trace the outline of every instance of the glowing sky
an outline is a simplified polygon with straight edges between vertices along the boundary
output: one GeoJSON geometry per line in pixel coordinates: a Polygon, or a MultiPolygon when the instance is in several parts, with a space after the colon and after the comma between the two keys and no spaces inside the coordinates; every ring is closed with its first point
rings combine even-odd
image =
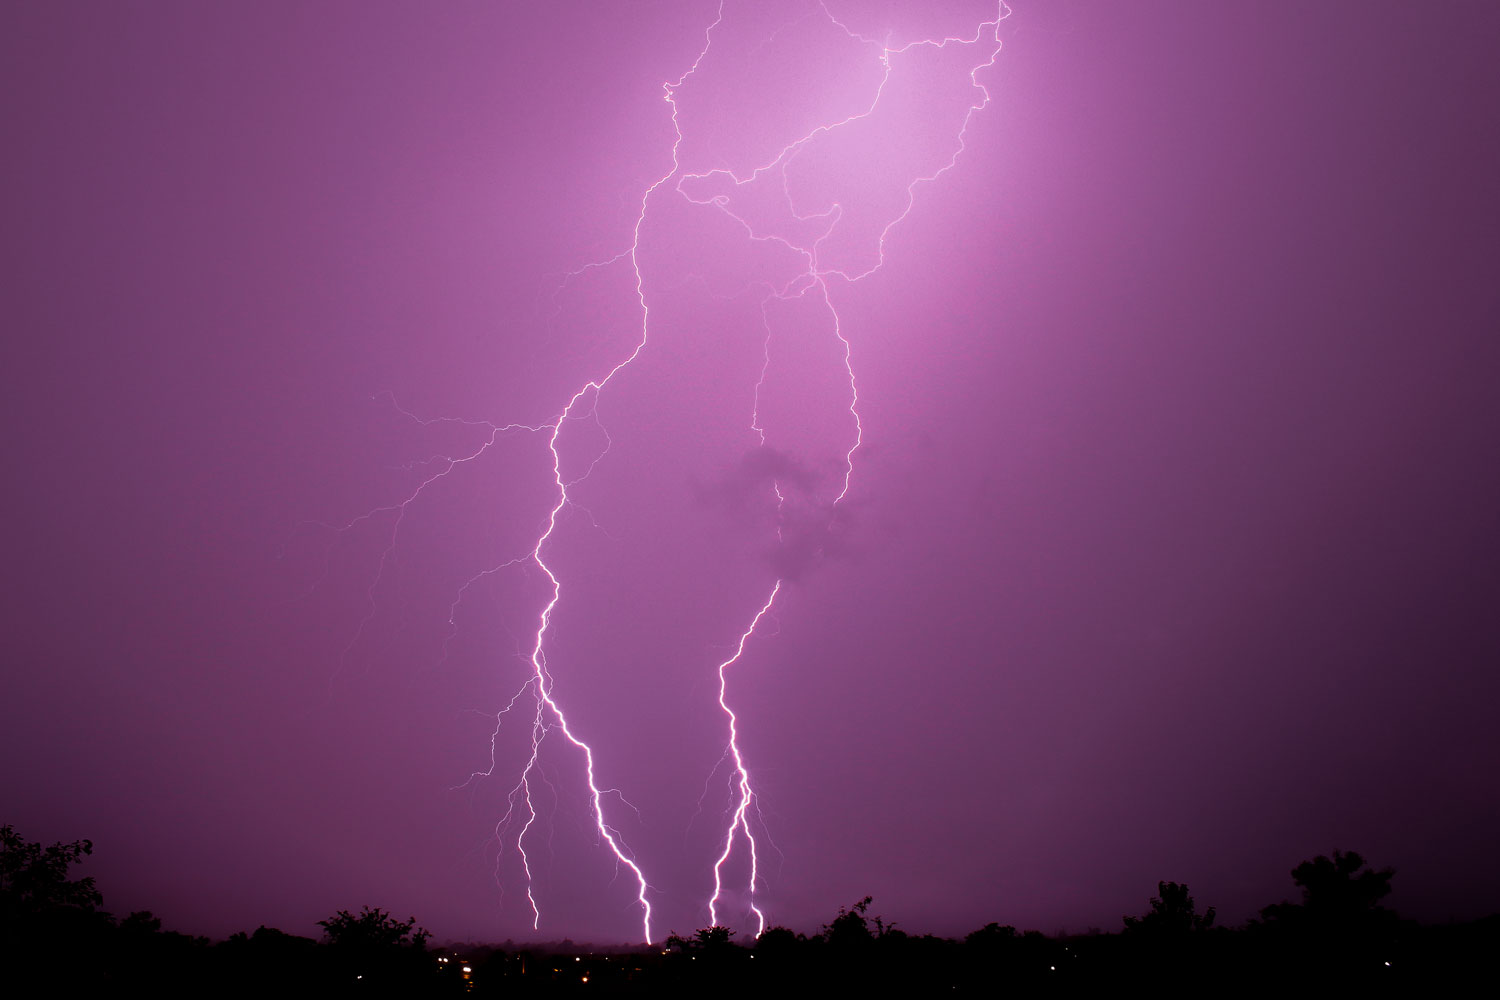
{"type": "Polygon", "coordinates": [[[1168,878],[1233,922],[1290,893],[1294,863],[1340,846],[1397,868],[1393,906],[1429,920],[1491,912],[1500,898],[1496,632],[1497,241],[1494,14],[1486,5],[1015,4],[995,43],[919,46],[921,38],[975,39],[992,3],[787,3],[695,3],[500,5],[50,5],[1,14],[6,209],[7,600],[0,817],[34,839],[93,838],[105,902],[208,935],[270,924],[305,934],[332,911],[368,903],[415,915],[441,937],[639,938],[641,888],[597,832],[598,815],[648,880],[656,936],[706,925],[721,855],[720,921],[753,931],[747,831],[757,837],[757,908],[807,931],[865,894],[909,931],[961,933],[991,920],[1046,929],[1116,926],[1168,878]],[[539,665],[572,731],[593,748],[599,812],[554,708],[535,714],[539,665]],[[551,729],[531,762],[535,717],[551,729]]]}

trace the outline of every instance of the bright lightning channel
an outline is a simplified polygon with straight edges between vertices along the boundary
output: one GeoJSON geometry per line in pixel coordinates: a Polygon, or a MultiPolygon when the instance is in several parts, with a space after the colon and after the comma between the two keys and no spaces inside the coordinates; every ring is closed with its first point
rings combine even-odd
{"type": "MultiPolygon", "coordinates": [[[[876,48],[883,75],[867,108],[833,123],[820,125],[778,151],[774,157],[742,178],[726,168],[680,177],[675,188],[690,202],[715,207],[742,227],[750,240],[775,242],[801,256],[805,269],[761,302],[763,322],[765,305],[770,299],[801,298],[814,288],[831,316],[833,333],[841,346],[850,391],[848,411],[855,422],[854,441],[845,454],[842,487],[830,506],[836,506],[848,496],[853,473],[855,453],[863,443],[864,425],[858,408],[859,394],[850,345],[829,291],[827,280],[835,275],[853,284],[884,267],[886,242],[891,231],[912,212],[918,185],[932,182],[952,168],[965,148],[966,133],[974,115],[989,105],[992,95],[977,79],[980,71],[993,65],[1000,51],[999,25],[1010,13],[1003,0],[997,3],[995,18],[977,25],[972,36],[919,40],[896,48],[856,34],[834,16],[822,0],[817,4],[829,21],[852,39],[876,48]],[[933,173],[915,178],[907,185],[905,206],[880,231],[876,264],[856,274],[820,265],[819,248],[835,229],[843,211],[838,203],[821,213],[799,213],[790,194],[786,171],[798,154],[815,139],[875,114],[894,69],[892,58],[920,47],[944,48],[951,44],[985,46],[983,60],[972,66],[968,77],[981,98],[969,105],[957,136],[957,144],[952,156],[933,173]],[[749,220],[729,210],[729,199],[721,195],[699,201],[686,193],[684,184],[724,175],[739,189],[776,170],[790,217],[800,224],[828,218],[829,224],[811,246],[802,246],[785,237],[759,232],[749,220]]],[[[738,743],[738,719],[727,701],[726,669],[741,658],[745,645],[775,601],[785,581],[777,579],[771,594],[741,638],[733,656],[719,665],[719,704],[727,718],[729,741],[727,753],[734,761],[737,798],[725,831],[723,850],[714,865],[714,891],[708,902],[710,923],[717,926],[719,901],[723,894],[722,869],[732,854],[737,833],[742,834],[749,850],[749,907],[757,922],[756,938],[765,930],[765,915],[756,902],[759,863],[757,846],[747,814],[756,797],[738,743]]],[[[770,367],[770,328],[766,321],[762,372],[755,389],[751,426],[763,447],[768,441],[760,419],[760,395],[770,367]]],[[[786,502],[778,481],[772,485],[779,516],[786,502]]],[[[777,539],[783,538],[778,516],[777,539]]]]}
{"type": "MultiPolygon", "coordinates": [[[[678,155],[683,140],[674,93],[695,73],[711,47],[713,29],[723,20],[723,5],[721,1],[715,21],[705,30],[704,43],[692,65],[674,82],[663,84],[664,98],[670,106],[674,137],[670,168],[643,193],[628,250],[612,260],[628,259],[635,278],[635,289],[641,312],[640,336],[633,351],[601,378],[587,382],[574,393],[553,425],[548,441],[557,500],[548,517],[546,527],[531,550],[530,558],[549,580],[552,595],[540,614],[530,657],[537,708],[532,727],[532,752],[520,779],[529,815],[516,842],[527,877],[527,895],[533,909],[533,929],[539,928],[540,914],[532,889],[529,859],[525,851],[525,836],[537,818],[529,785],[537,763],[541,742],[548,730],[544,717],[548,712],[565,738],[583,753],[590,800],[597,832],[621,865],[630,870],[636,881],[643,941],[652,944],[650,886],[643,871],[605,818],[592,748],[571,730],[562,709],[552,695],[552,679],[546,668],[545,644],[553,613],[561,598],[561,583],[543,558],[543,550],[555,531],[560,512],[569,504],[569,483],[563,478],[558,440],[563,427],[581,401],[592,394],[594,401],[615,376],[639,357],[649,338],[650,313],[639,263],[640,237],[652,195],[680,170],[678,155]]],[[[499,732],[499,718],[492,739],[491,774],[494,765],[493,748],[499,732]]]]}
{"type": "Polygon", "coordinates": [[[766,918],[755,902],[755,892],[758,880],[758,855],[757,846],[747,815],[754,798],[749,776],[738,743],[738,718],[727,702],[727,683],[726,670],[741,658],[746,643],[771,608],[782,587],[782,581],[777,580],[770,595],[740,638],[733,655],[718,665],[719,689],[719,704],[728,719],[729,737],[728,749],[734,761],[738,790],[738,799],[725,837],[724,848],[714,866],[714,892],[709,901],[710,924],[718,925],[718,904],[722,889],[721,870],[732,854],[736,831],[742,832],[748,846],[750,857],[749,887],[751,900],[750,907],[758,922],[756,937],[763,932],[766,918]]]}
{"type": "MultiPolygon", "coordinates": [[[[642,233],[653,197],[676,178],[670,189],[690,203],[715,208],[737,223],[752,241],[777,243],[801,257],[803,269],[779,287],[770,287],[761,302],[763,320],[767,303],[815,296],[828,312],[833,335],[841,346],[854,430],[853,442],[844,454],[842,482],[830,510],[847,497],[864,431],[852,350],[828,285],[831,278],[857,283],[884,267],[887,236],[912,212],[918,185],[934,181],[957,163],[973,116],[991,102],[989,91],[978,81],[978,73],[994,64],[1000,50],[999,27],[1010,11],[1002,0],[996,3],[994,18],[978,23],[971,36],[921,39],[898,47],[854,33],[818,0],[821,15],[853,41],[869,47],[881,68],[880,80],[864,110],[814,128],[743,177],[726,168],[695,174],[682,171],[679,153],[684,140],[676,94],[699,70],[712,48],[715,31],[724,20],[724,1],[720,0],[714,20],[706,27],[696,59],[676,80],[662,85],[674,133],[669,166],[641,195],[629,247],[614,257],[587,265],[569,275],[628,261],[640,312],[639,336],[632,351],[608,371],[578,387],[555,418],[538,426],[448,419],[424,420],[402,409],[404,415],[423,424],[450,422],[487,429],[487,435],[470,453],[429,459],[440,466],[398,502],[365,513],[337,529],[349,530],[381,513],[395,513],[394,525],[368,593],[368,610],[346,652],[358,641],[375,614],[375,595],[394,549],[408,507],[436,483],[488,451],[506,433],[546,434],[556,499],[530,552],[477,573],[460,588],[450,608],[449,626],[470,585],[510,565],[533,564],[546,578],[551,591],[530,638],[530,677],[495,718],[489,767],[469,779],[494,776],[500,725],[529,691],[533,700],[530,753],[494,832],[502,848],[512,823],[522,822],[515,842],[523,870],[534,930],[540,928],[541,910],[534,891],[527,839],[538,819],[532,782],[542,779],[538,764],[543,739],[554,730],[582,754],[596,834],[635,881],[642,940],[653,944],[651,888],[645,872],[605,814],[604,795],[619,791],[598,786],[593,747],[575,732],[555,696],[545,653],[554,613],[562,599],[562,582],[545,559],[561,513],[573,503],[569,488],[586,479],[609,445],[577,480],[564,480],[559,440],[566,421],[595,418],[598,399],[617,374],[634,363],[647,346],[652,318],[639,259],[642,233]],[[945,48],[951,45],[977,47],[981,58],[970,66],[969,78],[980,97],[971,103],[958,130],[953,154],[932,173],[914,178],[907,184],[905,204],[880,230],[876,262],[861,272],[823,265],[820,250],[843,218],[841,204],[817,213],[798,212],[785,173],[808,144],[876,113],[900,56],[923,47],[945,48]],[[751,221],[735,213],[724,195],[696,200],[683,185],[724,178],[740,189],[773,172],[778,173],[789,217],[798,223],[825,221],[821,235],[805,246],[788,237],[759,231],[751,221]]],[[[761,883],[758,849],[748,816],[757,799],[739,743],[739,721],[728,700],[728,670],[741,661],[746,647],[782,592],[786,580],[778,579],[728,659],[718,665],[720,707],[726,718],[728,737],[725,757],[733,760],[736,791],[722,839],[723,847],[713,867],[713,892],[706,905],[712,922],[717,925],[724,891],[722,871],[742,838],[749,853],[749,907],[757,922],[756,936],[765,929],[766,917],[755,896],[761,883]]],[[[764,447],[768,437],[761,423],[760,396],[771,364],[769,320],[765,321],[764,364],[755,391],[750,427],[764,447]]],[[[778,511],[777,538],[782,538],[781,514],[785,501],[780,482],[772,480],[778,511]]]]}

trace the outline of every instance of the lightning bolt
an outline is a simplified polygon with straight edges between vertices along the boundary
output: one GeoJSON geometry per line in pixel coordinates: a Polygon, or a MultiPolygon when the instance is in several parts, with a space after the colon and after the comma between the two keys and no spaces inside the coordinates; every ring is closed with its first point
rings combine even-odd
{"type": "MultiPolygon", "coordinates": [[[[630,267],[640,319],[634,347],[621,361],[578,387],[551,420],[534,425],[449,420],[481,432],[477,446],[459,454],[428,458],[418,484],[397,502],[370,511],[337,528],[346,532],[381,514],[394,515],[389,537],[367,595],[367,612],[345,654],[357,643],[376,611],[376,593],[392,558],[407,509],[436,484],[486,453],[504,435],[522,432],[546,437],[554,501],[530,550],[475,574],[459,589],[448,611],[450,629],[467,590],[481,579],[508,567],[528,565],[541,572],[548,593],[529,638],[529,677],[504,708],[494,715],[489,767],[470,776],[470,782],[495,775],[501,726],[529,696],[530,753],[507,797],[505,814],[495,826],[497,882],[504,848],[513,829],[534,930],[542,923],[529,846],[539,819],[534,783],[542,779],[539,762],[544,740],[556,732],[581,758],[596,838],[633,879],[643,941],[653,943],[652,887],[641,864],[607,816],[605,796],[619,790],[600,788],[595,751],[572,724],[557,697],[546,657],[555,612],[563,599],[563,582],[547,559],[562,513],[576,504],[570,490],[590,475],[613,443],[597,417],[598,400],[619,374],[635,363],[649,343],[653,315],[641,266],[642,232],[655,199],[666,194],[723,214],[753,243],[774,244],[801,262],[791,276],[777,284],[762,281],[746,287],[758,289],[765,336],[760,377],[754,388],[749,427],[763,449],[771,443],[761,415],[762,391],[773,366],[772,327],[766,308],[773,302],[809,301],[825,313],[847,382],[852,441],[843,454],[837,492],[822,510],[825,529],[833,524],[834,512],[848,496],[865,431],[852,346],[837,308],[834,282],[852,287],[884,267],[889,234],[913,211],[918,189],[952,169],[965,149],[970,122],[992,99],[978,74],[994,64],[1000,50],[999,27],[1010,11],[1002,0],[968,34],[917,39],[897,46],[856,33],[818,0],[786,28],[817,17],[867,52],[879,78],[860,110],[814,126],[749,171],[737,175],[730,167],[693,172],[683,168],[679,94],[709,58],[716,34],[725,19],[725,1],[721,0],[693,61],[677,79],[662,85],[674,135],[666,168],[640,195],[629,246],[614,256],[570,272],[563,284],[591,269],[622,265],[630,267]],[[826,248],[845,220],[846,208],[839,200],[820,207],[800,207],[793,183],[799,160],[828,139],[872,120],[880,111],[905,59],[925,50],[972,50],[966,66],[976,98],[968,102],[949,157],[906,183],[904,201],[884,220],[875,242],[875,262],[861,267],[826,262],[826,248]],[[593,420],[604,433],[605,446],[583,474],[572,480],[564,477],[561,435],[570,421],[593,420]],[[771,190],[777,221],[768,222],[749,208],[764,190],[771,190]]],[[[727,744],[722,760],[732,761],[732,794],[706,909],[716,925],[724,908],[725,868],[741,842],[748,853],[748,895],[758,937],[767,923],[758,895],[762,885],[759,850],[749,815],[759,801],[741,745],[741,721],[729,702],[729,673],[743,661],[748,644],[787,587],[782,575],[741,635],[730,656],[718,665],[718,704],[725,717],[727,744]]],[[[778,542],[784,544],[787,497],[781,478],[772,478],[778,542]]],[[[423,425],[439,422],[400,411],[423,425]]]]}
{"type": "Polygon", "coordinates": [[[718,666],[719,690],[719,705],[728,719],[729,737],[728,749],[734,762],[734,773],[737,783],[738,799],[732,814],[722,851],[714,866],[714,892],[709,901],[710,924],[718,925],[718,903],[723,890],[721,870],[732,854],[736,831],[742,832],[748,846],[750,858],[749,888],[751,900],[750,907],[758,922],[756,937],[764,931],[765,915],[754,902],[758,876],[758,856],[757,845],[749,824],[747,813],[754,799],[748,771],[738,744],[738,719],[727,700],[727,669],[742,657],[746,643],[772,607],[782,587],[782,581],[777,580],[770,595],[740,638],[733,655],[718,666]]]}
{"type": "MultiPolygon", "coordinates": [[[[799,254],[806,268],[762,302],[762,316],[766,335],[760,379],[756,385],[750,427],[764,447],[768,437],[759,417],[760,397],[771,363],[771,334],[764,308],[769,299],[799,298],[815,291],[830,315],[833,335],[842,347],[842,359],[849,386],[849,412],[855,424],[854,441],[844,455],[844,471],[840,489],[829,507],[835,507],[849,495],[856,452],[863,443],[864,427],[859,411],[858,385],[852,358],[853,351],[829,291],[828,280],[836,276],[853,285],[884,267],[886,245],[890,232],[912,212],[918,185],[932,182],[952,168],[966,147],[965,138],[974,114],[988,106],[992,95],[978,80],[978,73],[994,64],[1000,50],[999,25],[1010,13],[1003,1],[997,4],[995,18],[978,24],[972,36],[917,40],[896,48],[851,31],[819,0],[818,6],[824,16],[849,37],[874,48],[883,72],[867,109],[834,122],[820,125],[779,150],[772,159],[741,177],[726,168],[683,176],[676,184],[677,191],[693,203],[715,207],[742,227],[750,241],[773,242],[799,254]],[[969,79],[981,96],[966,110],[952,155],[933,172],[913,179],[906,186],[906,201],[900,213],[886,223],[879,234],[877,262],[858,274],[820,264],[819,249],[833,232],[843,213],[839,203],[821,212],[798,212],[789,184],[787,170],[807,144],[875,114],[894,71],[893,58],[921,47],[945,48],[950,45],[980,46],[984,57],[970,68],[969,79]],[[684,188],[691,182],[710,182],[716,177],[727,177],[738,190],[761,181],[766,174],[776,174],[786,210],[795,224],[828,223],[810,246],[798,243],[794,237],[759,231],[747,217],[731,210],[732,199],[722,194],[696,199],[684,188]]],[[[708,901],[710,923],[717,926],[723,886],[722,869],[733,853],[737,833],[743,837],[749,853],[749,908],[757,923],[756,938],[764,931],[766,919],[756,900],[759,865],[757,845],[747,814],[756,798],[738,741],[738,718],[728,703],[726,670],[741,659],[746,645],[778,597],[785,581],[778,578],[768,598],[740,638],[733,655],[718,666],[720,707],[727,718],[729,738],[727,753],[733,760],[737,795],[723,839],[723,849],[714,865],[713,892],[708,901]]],[[[779,482],[772,482],[779,515],[786,502],[779,482]]],[[[777,540],[784,540],[778,517],[777,540]]]]}
{"type": "Polygon", "coordinates": [[[718,15],[705,31],[703,46],[691,66],[674,82],[663,84],[664,98],[670,106],[674,137],[670,167],[642,195],[628,250],[595,267],[628,260],[635,279],[635,290],[641,313],[640,335],[634,350],[601,378],[590,380],[577,390],[552,425],[548,442],[557,499],[548,516],[546,526],[530,552],[530,559],[550,582],[551,597],[540,613],[530,656],[537,707],[532,729],[532,753],[522,773],[521,784],[529,815],[517,840],[528,884],[527,895],[533,910],[533,929],[539,927],[540,914],[531,886],[530,862],[525,852],[525,838],[536,818],[530,785],[542,742],[548,730],[543,717],[550,716],[565,739],[582,753],[591,807],[598,835],[621,865],[634,875],[641,914],[642,940],[653,944],[649,884],[643,871],[604,816],[603,793],[596,780],[594,750],[570,728],[564,711],[553,696],[552,679],[546,667],[545,646],[554,611],[561,599],[561,583],[542,554],[556,529],[559,515],[570,503],[569,484],[561,474],[562,456],[557,442],[564,426],[584,399],[591,397],[594,402],[614,377],[637,359],[647,344],[650,326],[650,311],[639,261],[641,235],[652,196],[680,170],[678,155],[683,140],[675,94],[697,70],[711,47],[713,30],[723,19],[723,3],[719,4],[718,15]]]}

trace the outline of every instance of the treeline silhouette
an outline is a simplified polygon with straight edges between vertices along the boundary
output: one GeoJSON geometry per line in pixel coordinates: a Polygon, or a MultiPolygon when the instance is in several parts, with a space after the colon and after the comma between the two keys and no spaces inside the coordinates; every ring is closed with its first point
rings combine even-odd
{"type": "Polygon", "coordinates": [[[93,850],[89,840],[44,847],[0,826],[0,989],[10,995],[86,995],[140,989],[155,995],[261,996],[276,991],[329,995],[414,997],[589,994],[760,995],[779,989],[927,993],[993,993],[1000,990],[1069,995],[1127,986],[1170,992],[1205,990],[1230,995],[1276,989],[1355,989],[1379,995],[1401,995],[1488,979],[1500,939],[1500,915],[1464,924],[1425,926],[1401,918],[1381,904],[1391,890],[1392,869],[1372,869],[1358,853],[1338,851],[1303,862],[1290,872],[1302,899],[1269,905],[1242,929],[1216,927],[1213,907],[1200,912],[1186,884],[1163,881],[1141,915],[1124,917],[1120,932],[1050,936],[992,922],[959,940],[908,933],[872,911],[869,896],[842,909],[814,935],[772,926],[755,939],[738,939],[730,927],[710,926],[651,947],[467,945],[430,949],[428,931],[379,909],[342,910],[323,922],[320,940],[263,927],[216,942],[167,930],[149,911],[114,919],[91,878],[70,878],[71,869],[93,850]]]}

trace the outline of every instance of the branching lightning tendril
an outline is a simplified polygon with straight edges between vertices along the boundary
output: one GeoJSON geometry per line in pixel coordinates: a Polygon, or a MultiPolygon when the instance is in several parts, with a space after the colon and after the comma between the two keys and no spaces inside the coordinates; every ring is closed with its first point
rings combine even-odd
{"type": "MultiPolygon", "coordinates": [[[[512,565],[532,565],[544,576],[548,593],[529,641],[530,676],[495,718],[489,766],[470,780],[495,774],[500,726],[530,697],[530,750],[495,830],[502,850],[509,839],[518,852],[534,929],[541,927],[542,911],[533,883],[529,844],[540,815],[534,791],[544,739],[555,732],[581,756],[596,838],[634,880],[642,940],[654,941],[651,883],[638,860],[607,816],[605,795],[618,790],[599,787],[593,747],[576,732],[556,697],[546,658],[554,613],[563,599],[563,583],[546,558],[563,510],[575,505],[569,489],[586,479],[609,450],[610,439],[581,476],[565,479],[559,438],[569,421],[595,420],[598,399],[620,372],[633,364],[646,348],[652,325],[652,310],[640,262],[642,235],[654,199],[668,194],[725,214],[751,241],[774,243],[796,255],[803,269],[778,287],[764,288],[762,317],[768,302],[808,299],[826,311],[831,332],[840,346],[854,433],[830,510],[847,499],[864,430],[852,348],[830,290],[830,282],[859,283],[885,265],[887,237],[912,212],[918,186],[936,180],[958,162],[973,115],[988,105],[991,96],[977,76],[999,56],[999,24],[1010,13],[1002,1],[966,35],[918,39],[896,46],[853,32],[819,0],[809,10],[869,52],[879,66],[879,80],[862,110],[822,123],[778,150],[770,160],[741,176],[726,168],[697,173],[684,172],[679,154],[684,141],[678,96],[710,57],[726,8],[721,1],[693,62],[676,80],[662,85],[674,135],[668,167],[641,193],[629,247],[618,254],[575,271],[620,265],[631,267],[640,322],[634,349],[604,373],[581,384],[551,421],[536,425],[459,421],[484,432],[478,445],[463,454],[428,458],[417,486],[395,503],[372,510],[339,527],[346,531],[381,514],[394,514],[394,524],[368,592],[367,612],[348,648],[358,641],[376,612],[375,592],[391,558],[408,507],[437,482],[482,455],[504,435],[521,432],[546,436],[555,500],[530,551],[478,573],[459,588],[449,608],[449,628],[468,589],[480,579],[512,565]],[[972,100],[954,137],[952,153],[937,168],[906,183],[904,205],[880,228],[875,263],[861,269],[824,264],[823,247],[845,216],[840,203],[819,211],[799,211],[788,180],[788,170],[812,143],[876,114],[903,56],[923,48],[973,50],[968,76],[978,96],[972,100]],[[738,191],[769,177],[778,180],[787,217],[816,236],[812,241],[759,228],[749,213],[738,213],[723,187],[738,191]]],[[[742,842],[748,854],[748,906],[759,936],[767,920],[757,895],[762,886],[759,850],[752,824],[757,799],[741,743],[741,723],[730,703],[729,670],[741,663],[748,643],[784,592],[787,580],[778,578],[728,658],[718,664],[718,704],[725,717],[727,744],[723,760],[733,762],[731,805],[712,872],[713,892],[705,904],[711,923],[718,924],[725,903],[724,869],[742,842]]],[[[767,321],[763,363],[748,425],[762,447],[769,441],[761,417],[761,392],[772,364],[770,328],[767,321]]],[[[774,480],[778,538],[782,538],[783,483],[774,480]]],[[[423,424],[432,423],[403,410],[404,415],[423,424]]]]}

